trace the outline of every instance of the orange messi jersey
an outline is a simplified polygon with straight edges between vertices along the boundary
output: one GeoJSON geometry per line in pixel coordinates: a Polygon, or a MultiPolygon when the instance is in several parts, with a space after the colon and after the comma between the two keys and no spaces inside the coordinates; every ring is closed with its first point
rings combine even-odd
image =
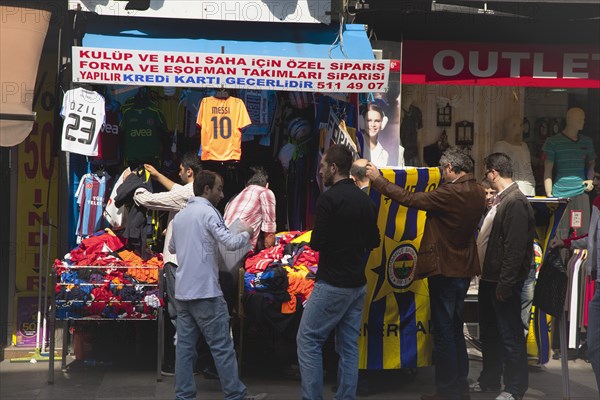
{"type": "Polygon", "coordinates": [[[242,135],[241,130],[252,123],[245,105],[241,99],[234,97],[229,97],[225,99],[221,99],[213,97],[207,97],[201,100],[196,123],[201,127],[201,160],[213,160],[217,161],[240,160],[241,156],[241,143],[242,135]]]}

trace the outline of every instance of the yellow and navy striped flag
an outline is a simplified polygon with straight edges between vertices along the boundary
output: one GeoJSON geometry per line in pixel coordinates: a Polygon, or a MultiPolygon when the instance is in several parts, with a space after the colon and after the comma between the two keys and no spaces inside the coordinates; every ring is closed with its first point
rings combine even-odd
{"type": "MultiPolygon", "coordinates": [[[[372,251],[366,264],[367,291],[359,341],[360,356],[359,361],[359,369],[386,369],[413,368],[431,365],[432,342],[430,318],[429,293],[426,280],[413,280],[417,254],[423,233],[426,216],[425,212],[400,205],[371,188],[369,195],[378,208],[378,225],[381,236],[381,246],[372,251]]],[[[405,170],[382,170],[384,177],[405,189],[415,192],[424,192],[434,190],[440,184],[441,172],[439,168],[409,168],[405,170]]]]}

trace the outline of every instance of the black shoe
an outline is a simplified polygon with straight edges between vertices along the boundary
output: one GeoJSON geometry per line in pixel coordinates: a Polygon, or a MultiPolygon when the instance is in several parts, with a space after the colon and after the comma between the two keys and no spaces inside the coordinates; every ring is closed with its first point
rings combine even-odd
{"type": "MultiPolygon", "coordinates": [[[[360,397],[368,397],[370,394],[369,390],[368,383],[365,379],[365,381],[360,381],[360,379],[357,385],[357,396],[360,397]]],[[[336,393],[338,388],[337,384],[331,387],[331,392],[336,393]]]]}
{"type": "Polygon", "coordinates": [[[286,367],[285,367],[282,372],[283,376],[287,379],[296,380],[300,380],[301,376],[299,371],[299,367],[296,365],[290,365],[286,367]]]}
{"type": "Polygon", "coordinates": [[[169,364],[166,364],[162,366],[161,371],[161,375],[164,376],[173,376],[175,375],[175,371],[174,366],[169,364]]]}
{"type": "Polygon", "coordinates": [[[206,367],[201,370],[201,372],[202,374],[205,379],[216,380],[220,379],[219,378],[218,372],[213,369],[208,367],[206,367]]]}
{"type": "Polygon", "coordinates": [[[359,378],[357,385],[357,396],[362,397],[368,397],[370,393],[369,390],[369,384],[367,379],[361,379],[359,378]]]}

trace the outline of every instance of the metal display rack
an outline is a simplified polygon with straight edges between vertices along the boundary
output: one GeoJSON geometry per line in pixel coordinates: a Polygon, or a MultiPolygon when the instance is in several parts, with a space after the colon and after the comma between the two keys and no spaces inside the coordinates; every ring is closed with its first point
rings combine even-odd
{"type": "MultiPolygon", "coordinates": [[[[103,304],[107,306],[119,306],[126,303],[130,307],[149,305],[143,300],[124,300],[110,299],[106,300],[84,299],[57,299],[55,294],[52,294],[49,314],[51,326],[49,328],[50,332],[49,369],[48,384],[54,384],[55,336],[56,321],[63,321],[64,325],[61,364],[61,369],[66,369],[66,361],[69,345],[69,326],[80,321],[111,322],[140,321],[157,321],[157,332],[158,336],[157,345],[156,378],[158,382],[162,381],[161,374],[161,366],[164,348],[163,337],[164,330],[162,301],[163,293],[163,282],[162,269],[158,266],[70,266],[63,263],[63,267],[66,271],[81,270],[105,270],[126,272],[132,269],[141,269],[156,270],[157,282],[119,283],[111,283],[118,290],[124,287],[135,287],[136,291],[145,294],[158,289],[157,297],[161,303],[158,308],[151,308],[152,313],[141,313],[136,311],[137,317],[132,317],[129,312],[114,316],[108,316],[86,313],[85,307],[94,304],[103,304]]],[[[58,275],[55,268],[52,273],[51,287],[61,286],[80,287],[106,287],[107,282],[62,282],[62,272],[58,275]]]]}

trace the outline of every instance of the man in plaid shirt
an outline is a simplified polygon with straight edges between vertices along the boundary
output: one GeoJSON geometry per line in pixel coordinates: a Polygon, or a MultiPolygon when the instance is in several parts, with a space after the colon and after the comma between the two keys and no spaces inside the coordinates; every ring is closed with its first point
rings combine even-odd
{"type": "Polygon", "coordinates": [[[246,183],[245,189],[236,196],[230,200],[225,209],[224,218],[226,225],[229,226],[238,218],[244,223],[254,229],[254,233],[250,240],[253,247],[258,251],[273,246],[275,241],[276,221],[276,200],[274,194],[268,187],[268,176],[265,170],[261,167],[250,167],[253,174],[246,183]]]}

